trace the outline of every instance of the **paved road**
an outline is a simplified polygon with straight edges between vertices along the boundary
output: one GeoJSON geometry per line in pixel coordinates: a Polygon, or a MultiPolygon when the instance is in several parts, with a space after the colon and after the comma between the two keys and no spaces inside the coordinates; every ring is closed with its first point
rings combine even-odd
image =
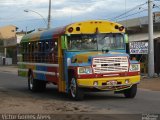
{"type": "Polygon", "coordinates": [[[95,114],[95,113],[100,114],[133,114],[154,113],[160,113],[160,92],[158,91],[153,91],[142,89],[138,89],[138,93],[135,99],[126,99],[121,95],[115,95],[112,93],[102,92],[104,93],[86,93],[85,96],[84,101],[77,102],[75,101],[70,100],[65,94],[61,94],[57,91],[56,87],[49,85],[46,91],[42,93],[31,93],[27,88],[27,82],[26,78],[18,77],[15,73],[4,71],[0,71],[0,113],[59,113],[57,114],[62,113],[62,114],[67,113],[75,113],[77,114],[82,113],[82,114],[86,113],[95,114]]]}

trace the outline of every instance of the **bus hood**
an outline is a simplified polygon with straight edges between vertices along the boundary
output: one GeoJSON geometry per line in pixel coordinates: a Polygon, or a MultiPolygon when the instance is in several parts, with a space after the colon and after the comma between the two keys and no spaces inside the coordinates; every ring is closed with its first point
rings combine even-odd
{"type": "Polygon", "coordinates": [[[88,53],[83,53],[75,55],[72,59],[72,61],[71,59],[72,63],[86,63],[91,62],[92,58],[97,57],[114,57],[118,56],[125,57],[129,57],[129,55],[125,53],[113,52],[109,52],[105,53],[101,52],[86,52],[88,53]]]}

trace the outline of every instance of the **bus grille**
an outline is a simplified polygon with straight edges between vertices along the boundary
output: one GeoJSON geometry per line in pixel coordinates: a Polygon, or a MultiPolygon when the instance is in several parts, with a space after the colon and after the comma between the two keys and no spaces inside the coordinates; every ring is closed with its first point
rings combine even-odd
{"type": "Polygon", "coordinates": [[[93,72],[98,74],[105,73],[111,73],[124,72],[128,71],[128,66],[129,68],[128,61],[128,57],[103,57],[99,58],[93,58],[93,64],[92,62],[93,72]]]}

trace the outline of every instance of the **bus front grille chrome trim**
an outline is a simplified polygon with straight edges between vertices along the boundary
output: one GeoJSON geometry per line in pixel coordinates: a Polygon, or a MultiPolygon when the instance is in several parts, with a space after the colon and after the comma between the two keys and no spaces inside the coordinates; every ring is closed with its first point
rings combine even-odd
{"type": "Polygon", "coordinates": [[[128,61],[128,57],[102,57],[98,58],[93,58],[92,66],[93,68],[93,72],[97,74],[110,73],[125,72],[127,72],[129,67],[128,61]]]}

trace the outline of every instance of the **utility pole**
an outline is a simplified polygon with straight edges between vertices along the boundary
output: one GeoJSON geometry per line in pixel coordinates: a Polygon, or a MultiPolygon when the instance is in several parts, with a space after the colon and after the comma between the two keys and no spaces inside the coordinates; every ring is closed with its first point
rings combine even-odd
{"type": "Polygon", "coordinates": [[[47,29],[50,29],[51,23],[51,0],[49,0],[49,5],[48,18],[48,22],[47,29]]]}
{"type": "Polygon", "coordinates": [[[154,75],[154,48],[153,33],[153,10],[152,12],[153,6],[153,0],[148,0],[148,20],[149,28],[148,27],[149,34],[149,42],[148,57],[148,75],[149,77],[153,77],[154,75]]]}

